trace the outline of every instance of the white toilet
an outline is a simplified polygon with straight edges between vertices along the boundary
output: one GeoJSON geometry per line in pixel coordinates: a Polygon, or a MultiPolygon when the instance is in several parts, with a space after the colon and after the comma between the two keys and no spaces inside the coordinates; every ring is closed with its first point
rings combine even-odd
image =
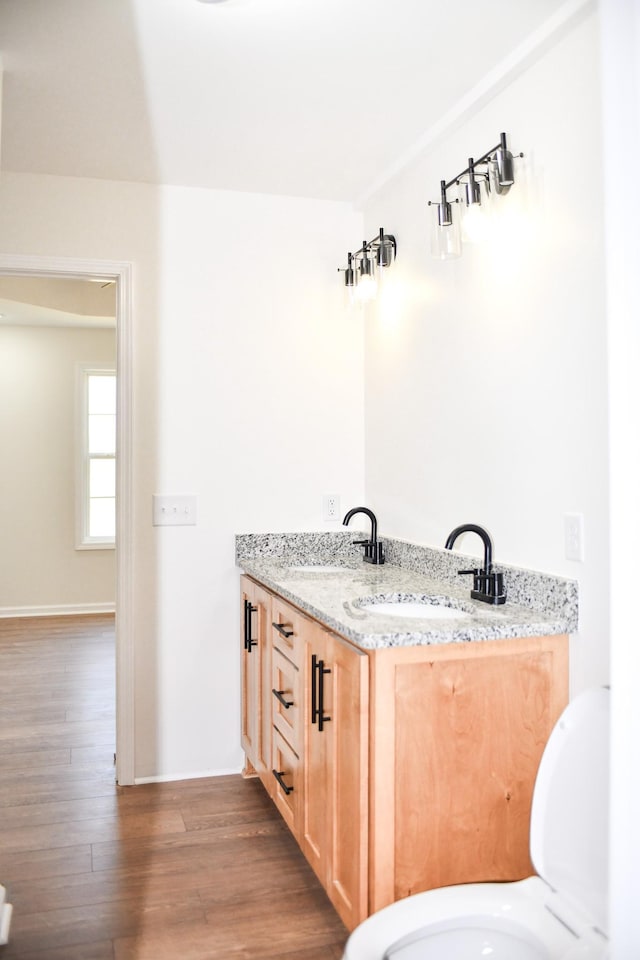
{"type": "Polygon", "coordinates": [[[530,854],[537,875],[512,883],[479,883],[444,887],[405,898],[371,916],[350,935],[342,960],[561,960],[603,960],[608,956],[607,921],[609,742],[609,689],[587,690],[572,701],[556,723],[543,754],[534,789],[530,835],[530,854]]]}

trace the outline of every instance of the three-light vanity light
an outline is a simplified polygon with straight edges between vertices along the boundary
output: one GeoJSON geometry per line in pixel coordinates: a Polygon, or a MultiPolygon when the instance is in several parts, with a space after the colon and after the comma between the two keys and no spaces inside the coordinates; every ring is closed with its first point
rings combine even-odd
{"type": "MultiPolygon", "coordinates": [[[[477,242],[485,237],[494,198],[508,194],[515,181],[514,155],[508,147],[506,134],[502,132],[498,143],[476,159],[470,157],[466,168],[448,181],[440,180],[440,201],[429,201],[429,206],[433,208],[431,231],[431,253],[437,259],[450,259],[461,255],[462,241],[477,242]],[[449,195],[455,188],[456,196],[449,195]]],[[[347,254],[347,267],[337,269],[344,274],[344,284],[355,300],[364,303],[376,298],[378,279],[396,258],[397,246],[395,237],[380,227],[378,235],[369,241],[365,240],[359,250],[347,254]]],[[[524,157],[522,152],[515,157],[524,157]]]]}
{"type": "Polygon", "coordinates": [[[508,148],[505,132],[500,134],[500,142],[477,159],[469,158],[467,167],[449,181],[440,180],[440,201],[428,201],[434,209],[431,233],[431,252],[436,259],[450,259],[461,255],[461,240],[476,242],[484,238],[488,221],[487,213],[494,197],[505,195],[514,183],[514,156],[508,148]],[[459,193],[451,202],[447,192],[455,187],[459,193]]]}
{"type": "Polygon", "coordinates": [[[383,270],[391,265],[396,256],[397,248],[395,237],[390,234],[386,234],[381,226],[378,235],[369,241],[363,241],[362,247],[357,251],[347,253],[347,268],[338,268],[344,275],[345,288],[349,289],[353,294],[355,299],[361,302],[369,302],[376,298],[378,283],[378,278],[383,270]]]}

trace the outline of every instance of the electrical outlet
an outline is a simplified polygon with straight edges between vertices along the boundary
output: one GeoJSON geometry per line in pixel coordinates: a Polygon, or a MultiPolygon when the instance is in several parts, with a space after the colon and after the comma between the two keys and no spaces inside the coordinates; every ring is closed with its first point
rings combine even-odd
{"type": "Polygon", "coordinates": [[[323,496],[323,520],[328,521],[338,521],[340,518],[340,499],[339,495],[333,494],[328,494],[323,496]]]}
{"type": "Polygon", "coordinates": [[[584,547],[583,518],[583,514],[565,514],[564,519],[565,547],[565,555],[567,559],[576,561],[583,562],[584,558],[584,547]]]}

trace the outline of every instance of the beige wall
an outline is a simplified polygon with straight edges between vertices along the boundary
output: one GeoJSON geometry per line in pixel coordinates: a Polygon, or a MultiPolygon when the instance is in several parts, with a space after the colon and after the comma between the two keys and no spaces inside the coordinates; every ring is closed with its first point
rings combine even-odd
{"type": "Polygon", "coordinates": [[[3,465],[0,481],[0,528],[3,534],[0,555],[0,614],[76,610],[89,610],[114,604],[115,598],[115,550],[75,550],[76,464],[76,361],[102,361],[115,363],[115,330],[0,325],[0,443],[3,465]]]}

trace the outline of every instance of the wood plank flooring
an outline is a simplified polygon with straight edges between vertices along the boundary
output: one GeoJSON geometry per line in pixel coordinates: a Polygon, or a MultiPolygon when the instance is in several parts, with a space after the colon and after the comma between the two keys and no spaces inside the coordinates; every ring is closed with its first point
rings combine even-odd
{"type": "Polygon", "coordinates": [[[259,781],[234,776],[120,788],[114,782],[114,620],[107,615],[0,620],[0,878],[14,907],[10,944],[0,948],[0,960],[276,960],[340,960],[347,932],[259,781]]]}

